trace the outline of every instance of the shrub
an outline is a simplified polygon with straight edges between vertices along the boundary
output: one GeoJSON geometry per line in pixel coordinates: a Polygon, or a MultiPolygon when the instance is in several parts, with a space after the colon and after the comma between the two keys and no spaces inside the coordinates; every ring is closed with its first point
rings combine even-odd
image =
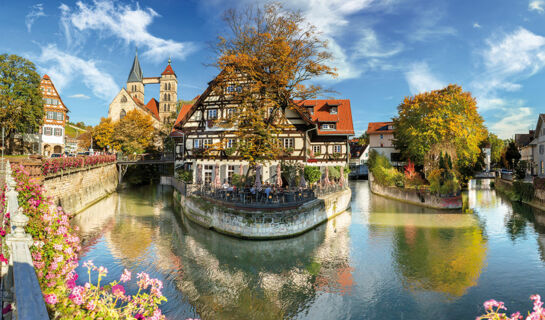
{"type": "Polygon", "coordinates": [[[456,193],[461,189],[460,185],[457,178],[452,171],[448,171],[445,169],[435,169],[428,175],[428,180],[430,184],[430,192],[440,195],[444,195],[456,193]]]}
{"type": "Polygon", "coordinates": [[[528,165],[527,161],[523,160],[524,161],[519,161],[514,171],[515,178],[519,180],[524,180],[526,176],[526,172],[528,165]]]}
{"type": "Polygon", "coordinates": [[[180,180],[186,183],[192,183],[193,181],[193,173],[191,170],[181,169],[177,169],[176,172],[179,180],[180,180]]]}
{"type": "Polygon", "coordinates": [[[513,184],[513,190],[517,198],[516,200],[519,201],[529,201],[533,200],[534,196],[534,188],[533,184],[529,183],[526,183],[522,181],[514,181],[513,184]]]}
{"type": "Polygon", "coordinates": [[[305,166],[304,169],[304,175],[307,182],[311,185],[319,181],[322,175],[319,167],[311,166],[305,166]]]}

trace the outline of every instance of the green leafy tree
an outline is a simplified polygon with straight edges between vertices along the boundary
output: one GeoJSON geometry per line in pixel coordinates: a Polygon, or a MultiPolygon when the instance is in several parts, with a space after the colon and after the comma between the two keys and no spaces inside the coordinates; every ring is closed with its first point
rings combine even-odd
{"type": "Polygon", "coordinates": [[[501,161],[501,155],[505,147],[504,142],[503,140],[497,137],[498,136],[492,133],[489,133],[488,140],[491,150],[491,162],[492,166],[500,165],[501,161]]]}
{"type": "Polygon", "coordinates": [[[489,135],[477,110],[476,101],[469,92],[464,92],[460,86],[450,85],[443,89],[418,94],[412,97],[407,97],[398,107],[399,114],[394,120],[395,133],[394,146],[401,151],[405,159],[411,159],[417,165],[423,165],[427,154],[434,146],[448,143],[454,146],[456,154],[456,165],[460,172],[467,172],[466,168],[473,168],[481,152],[479,145],[489,135]]]}
{"type": "Polygon", "coordinates": [[[509,170],[510,169],[515,169],[521,157],[521,155],[515,142],[511,139],[510,141],[509,139],[508,145],[505,151],[505,158],[507,162],[509,170]]]}
{"type": "Polygon", "coordinates": [[[43,105],[40,87],[41,76],[36,72],[35,64],[26,59],[16,55],[1,54],[0,57],[0,125],[5,128],[7,135],[11,136],[15,131],[20,132],[36,132],[43,123],[43,105]]]}

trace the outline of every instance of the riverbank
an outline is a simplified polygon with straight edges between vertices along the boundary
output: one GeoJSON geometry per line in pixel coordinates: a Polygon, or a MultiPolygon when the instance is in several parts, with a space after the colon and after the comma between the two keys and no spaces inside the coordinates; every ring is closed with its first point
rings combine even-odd
{"type": "Polygon", "coordinates": [[[294,237],[304,233],[344,212],[350,207],[351,197],[351,192],[349,188],[323,196],[294,207],[282,208],[270,210],[240,206],[235,207],[226,205],[220,201],[197,195],[185,196],[174,187],[173,198],[179,209],[178,212],[194,222],[208,229],[238,238],[260,240],[285,238],[294,237]]]}
{"type": "Polygon", "coordinates": [[[369,171],[369,178],[368,180],[371,192],[380,196],[386,197],[386,198],[424,207],[428,208],[446,210],[460,210],[463,206],[463,200],[461,194],[453,197],[442,197],[434,195],[426,191],[422,191],[414,189],[409,189],[386,186],[375,183],[373,175],[369,171]]]}
{"type": "Polygon", "coordinates": [[[532,200],[523,199],[516,196],[514,191],[513,182],[496,177],[494,183],[494,188],[501,193],[507,196],[511,201],[515,201],[524,203],[532,207],[540,210],[545,212],[545,203],[540,199],[542,195],[543,198],[543,191],[535,190],[534,192],[534,196],[532,200]]]}

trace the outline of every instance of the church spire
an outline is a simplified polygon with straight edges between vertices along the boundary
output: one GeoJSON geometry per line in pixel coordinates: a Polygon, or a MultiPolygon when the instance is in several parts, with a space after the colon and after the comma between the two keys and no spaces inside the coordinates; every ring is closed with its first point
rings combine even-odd
{"type": "Polygon", "coordinates": [[[142,82],[143,80],[143,76],[141,68],[139,62],[137,52],[136,50],[135,57],[133,63],[127,82],[142,82]]]}

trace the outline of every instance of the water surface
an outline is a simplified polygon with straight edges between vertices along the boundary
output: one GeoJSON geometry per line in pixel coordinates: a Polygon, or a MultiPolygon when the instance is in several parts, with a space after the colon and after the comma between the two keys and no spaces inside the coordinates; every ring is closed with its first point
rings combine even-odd
{"type": "MultiPolygon", "coordinates": [[[[482,312],[482,302],[492,297],[504,301],[511,310],[529,310],[531,306],[528,297],[534,293],[545,294],[545,214],[524,205],[513,204],[490,190],[488,181],[473,183],[465,196],[471,213],[459,214],[447,213],[410,205],[371,194],[366,181],[351,183],[353,193],[352,208],[334,219],[296,238],[271,241],[247,241],[224,236],[197,226],[180,215],[171,202],[172,189],[159,186],[152,186],[122,191],[100,202],[74,218],[74,223],[80,226],[85,243],[81,261],[92,259],[96,264],[107,266],[110,280],[117,279],[125,267],[136,273],[144,271],[164,281],[168,302],[161,307],[169,319],[201,318],[206,319],[473,319],[482,312]]],[[[86,270],[79,268],[81,281],[87,278],[86,270]]]]}

